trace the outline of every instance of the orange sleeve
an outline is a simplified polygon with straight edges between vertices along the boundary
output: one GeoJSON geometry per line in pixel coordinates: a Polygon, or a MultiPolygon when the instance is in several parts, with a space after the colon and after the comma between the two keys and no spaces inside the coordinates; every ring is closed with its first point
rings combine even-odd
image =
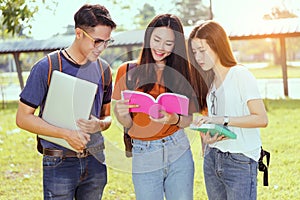
{"type": "Polygon", "coordinates": [[[126,71],[127,63],[123,63],[118,67],[116,76],[113,89],[112,99],[119,100],[121,99],[121,91],[122,91],[127,89],[126,84],[126,71]]]}

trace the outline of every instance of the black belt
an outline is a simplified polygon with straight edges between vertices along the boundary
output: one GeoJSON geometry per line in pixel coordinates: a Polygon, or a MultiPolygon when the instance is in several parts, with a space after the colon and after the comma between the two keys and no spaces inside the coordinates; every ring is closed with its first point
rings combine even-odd
{"type": "Polygon", "coordinates": [[[58,157],[65,158],[72,157],[83,158],[88,156],[92,154],[86,149],[83,150],[83,152],[77,152],[69,150],[65,151],[56,149],[52,149],[44,148],[43,151],[43,155],[53,156],[58,157]]]}

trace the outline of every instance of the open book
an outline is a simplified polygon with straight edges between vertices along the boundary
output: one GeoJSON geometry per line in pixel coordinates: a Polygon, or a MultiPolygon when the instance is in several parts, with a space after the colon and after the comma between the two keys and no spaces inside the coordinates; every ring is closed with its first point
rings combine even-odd
{"type": "Polygon", "coordinates": [[[129,100],[129,104],[135,104],[140,106],[136,108],[130,108],[129,112],[142,112],[147,114],[154,118],[158,118],[162,117],[162,114],[160,114],[160,110],[163,110],[169,113],[175,113],[187,116],[188,114],[189,100],[186,96],[174,93],[163,93],[159,95],[156,99],[152,96],[149,94],[143,92],[127,90],[123,90],[125,91],[122,91],[122,98],[127,100],[128,98],[129,100]]]}
{"type": "Polygon", "coordinates": [[[217,124],[203,124],[200,126],[196,126],[193,124],[191,124],[190,127],[190,129],[199,131],[204,133],[208,133],[206,132],[209,131],[210,135],[213,136],[217,133],[220,135],[223,135],[227,137],[232,139],[236,139],[237,137],[237,135],[226,127],[226,126],[221,125],[217,124]]]}

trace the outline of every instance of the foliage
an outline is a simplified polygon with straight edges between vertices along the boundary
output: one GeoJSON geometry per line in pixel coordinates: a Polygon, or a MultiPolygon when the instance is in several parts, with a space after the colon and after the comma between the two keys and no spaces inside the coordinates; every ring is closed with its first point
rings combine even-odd
{"type": "Polygon", "coordinates": [[[38,6],[31,7],[26,4],[33,2],[33,0],[29,0],[31,1],[26,3],[25,0],[13,0],[15,1],[9,0],[1,0],[0,3],[0,9],[2,13],[3,18],[2,21],[2,26],[4,26],[7,31],[7,33],[12,33],[13,36],[16,33],[20,34],[22,30],[23,29],[27,27],[31,28],[31,24],[28,24],[30,20],[38,10],[38,6]]]}
{"type": "Polygon", "coordinates": [[[239,52],[238,60],[241,62],[257,62],[264,61],[265,59],[265,55],[271,54],[272,56],[272,48],[270,48],[270,42],[267,41],[269,40],[263,39],[254,39],[250,40],[235,40],[231,41],[232,47],[235,52],[239,52]]]}
{"type": "Polygon", "coordinates": [[[140,52],[141,48],[140,46],[135,46],[130,50],[126,47],[110,48],[106,49],[101,55],[101,57],[108,61],[111,67],[115,70],[124,62],[128,61],[129,60],[133,60],[137,58],[140,52]]]}
{"type": "MultiPolygon", "coordinates": [[[[261,135],[264,149],[271,153],[271,157],[269,171],[269,187],[263,186],[263,174],[258,171],[258,200],[267,200],[280,199],[284,200],[300,198],[300,163],[298,157],[297,151],[300,147],[300,138],[297,132],[300,128],[298,121],[300,121],[300,100],[270,100],[266,99],[265,103],[268,109],[269,124],[267,128],[261,129],[261,135]]],[[[36,141],[34,135],[25,131],[18,129],[15,124],[15,114],[17,106],[15,102],[7,103],[6,109],[0,109],[0,179],[1,183],[0,192],[0,199],[6,200],[23,199],[37,200],[42,199],[42,167],[41,163],[42,157],[35,149],[36,141]]],[[[122,140],[122,128],[114,122],[111,128],[104,132],[106,140],[106,151],[108,170],[108,183],[104,191],[104,200],[135,200],[134,191],[131,179],[130,168],[131,159],[125,158],[124,148],[122,140]]],[[[202,163],[203,159],[202,157],[199,136],[196,132],[187,130],[188,135],[191,143],[195,165],[194,199],[207,200],[203,178],[202,163]]]]}
{"type": "Polygon", "coordinates": [[[194,25],[195,24],[199,21],[201,20],[205,20],[209,19],[210,13],[210,11],[208,7],[204,6],[202,0],[176,0],[175,6],[176,4],[176,9],[178,12],[178,14],[182,21],[183,25],[188,26],[194,25]]]}
{"type": "Polygon", "coordinates": [[[298,37],[293,37],[289,38],[286,38],[286,45],[287,55],[287,59],[292,60],[300,59],[300,55],[296,55],[298,51],[299,53],[300,51],[300,38],[298,37]]]}
{"type": "MultiPolygon", "coordinates": [[[[2,18],[0,18],[1,23],[0,26],[2,30],[4,30],[5,34],[3,32],[2,35],[8,34],[10,33],[12,36],[16,35],[20,36],[23,35],[23,30],[27,28],[30,30],[32,26],[31,21],[39,10],[38,3],[36,0],[0,0],[0,13],[2,14],[2,18]]],[[[47,9],[52,10],[51,6],[57,6],[57,0],[51,0],[52,5],[50,6],[46,6],[47,9]]],[[[45,4],[45,0],[42,0],[42,3],[45,4]]],[[[49,4],[49,0],[47,3],[49,4]]]]}
{"type": "MultiPolygon", "coordinates": [[[[266,39],[262,39],[240,40],[232,40],[231,42],[233,50],[238,53],[237,58],[240,62],[256,62],[269,61],[274,64],[280,64],[280,40],[277,38],[267,38],[266,39]]],[[[285,38],[286,44],[286,52],[288,61],[294,61],[300,59],[300,55],[296,53],[300,51],[300,37],[289,37],[285,38]]]]}
{"type": "MultiPolygon", "coordinates": [[[[286,6],[285,3],[289,1],[282,0],[284,1],[280,2],[283,4],[281,5],[273,6],[271,9],[270,13],[266,13],[263,17],[264,20],[270,20],[288,18],[294,18],[298,17],[295,13],[291,12],[286,6]]],[[[275,42],[277,41],[272,40],[271,43],[271,45],[273,53],[274,60],[274,64],[280,64],[280,57],[278,51],[279,48],[277,43],[275,42]]]]}
{"type": "Polygon", "coordinates": [[[142,9],[139,9],[139,15],[138,13],[135,17],[134,23],[138,25],[137,29],[138,28],[145,28],[155,15],[156,15],[154,7],[150,5],[147,3],[145,3],[142,9]]]}
{"type": "Polygon", "coordinates": [[[272,8],[270,13],[264,15],[263,18],[263,19],[268,20],[284,18],[294,18],[299,17],[296,14],[291,12],[284,7],[277,7],[277,6],[272,8]]]}

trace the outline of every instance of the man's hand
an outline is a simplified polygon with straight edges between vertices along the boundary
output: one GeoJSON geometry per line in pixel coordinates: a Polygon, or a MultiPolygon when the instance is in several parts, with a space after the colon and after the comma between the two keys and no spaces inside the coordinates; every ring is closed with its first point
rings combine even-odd
{"type": "Polygon", "coordinates": [[[77,120],[77,125],[80,129],[82,131],[87,133],[91,133],[92,134],[97,132],[106,130],[110,125],[111,123],[111,118],[110,116],[106,116],[106,117],[102,119],[98,119],[98,118],[92,115],[91,116],[89,120],[81,119],[77,120]]]}
{"type": "Polygon", "coordinates": [[[71,133],[66,134],[67,136],[68,137],[64,139],[72,146],[72,147],[80,152],[81,152],[86,148],[86,144],[90,141],[90,136],[89,134],[82,131],[76,130],[71,130],[70,129],[71,133]]]}

